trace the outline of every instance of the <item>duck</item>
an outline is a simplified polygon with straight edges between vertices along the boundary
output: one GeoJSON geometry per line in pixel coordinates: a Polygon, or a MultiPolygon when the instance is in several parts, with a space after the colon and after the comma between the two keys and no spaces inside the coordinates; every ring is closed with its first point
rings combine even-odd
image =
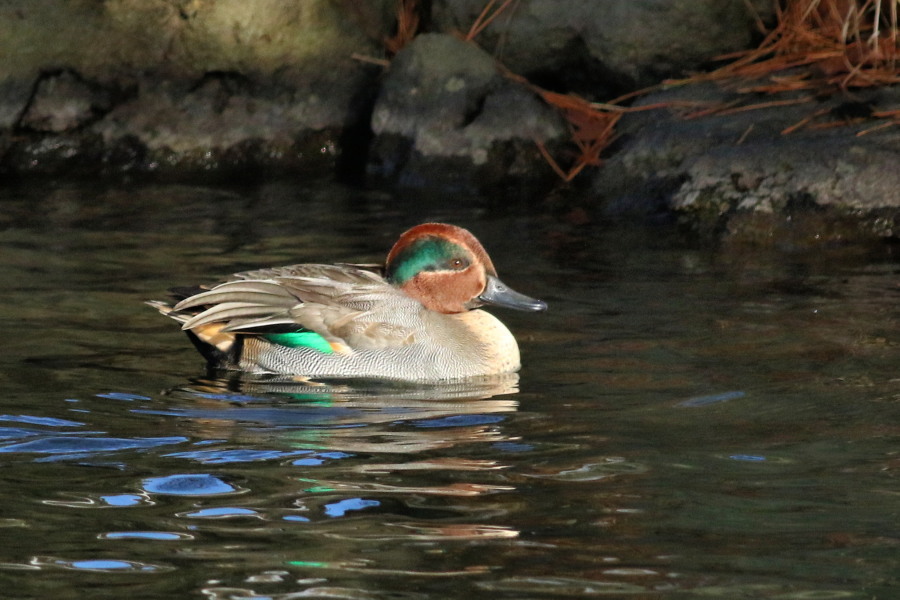
{"type": "Polygon", "coordinates": [[[260,374],[288,375],[305,380],[316,378],[366,378],[417,381],[443,381],[515,373],[521,368],[517,339],[501,321],[482,307],[493,306],[531,312],[546,311],[547,303],[515,291],[501,281],[490,258],[478,239],[468,229],[445,223],[422,223],[402,233],[381,265],[361,264],[298,264],[236,273],[213,287],[172,288],[173,302],[151,301],[147,303],[178,323],[211,367],[260,374]]]}

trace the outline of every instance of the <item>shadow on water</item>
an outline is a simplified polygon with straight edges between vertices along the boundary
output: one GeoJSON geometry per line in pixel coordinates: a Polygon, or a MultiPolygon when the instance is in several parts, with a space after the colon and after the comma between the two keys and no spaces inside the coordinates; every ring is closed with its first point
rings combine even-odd
{"type": "Polygon", "coordinates": [[[328,184],[277,183],[243,190],[172,186],[96,187],[49,183],[0,191],[0,315],[5,343],[0,363],[0,531],[9,542],[0,551],[0,584],[15,598],[314,598],[387,599],[606,597],[653,598],[889,598],[900,582],[896,573],[900,400],[896,339],[897,262],[890,248],[751,251],[691,246],[659,229],[612,227],[557,208],[552,199],[537,207],[434,202],[353,191],[328,184]],[[524,363],[521,375],[452,385],[421,386],[373,381],[303,381],[202,373],[201,361],[180,332],[141,301],[160,296],[170,286],[209,282],[247,267],[319,261],[379,261],[400,229],[427,219],[452,221],[476,231],[508,284],[551,303],[546,315],[496,313],[518,335],[524,363]]]}

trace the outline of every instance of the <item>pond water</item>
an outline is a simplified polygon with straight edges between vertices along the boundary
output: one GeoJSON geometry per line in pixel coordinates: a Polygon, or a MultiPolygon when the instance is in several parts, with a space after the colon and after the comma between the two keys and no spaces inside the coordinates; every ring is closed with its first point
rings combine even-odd
{"type": "Polygon", "coordinates": [[[896,597],[900,584],[900,381],[897,319],[898,263],[892,248],[755,249],[694,247],[664,229],[617,228],[546,202],[530,208],[505,199],[468,201],[359,192],[327,184],[276,183],[239,189],[161,185],[106,186],[32,182],[0,191],[0,310],[5,346],[0,358],[0,596],[18,598],[315,598],[380,599],[629,597],[819,599],[896,597]],[[506,283],[551,305],[544,315],[495,311],[519,337],[524,365],[519,376],[450,386],[390,385],[377,381],[301,386],[206,373],[201,360],[175,325],[141,303],[176,285],[210,282],[240,269],[314,261],[378,262],[403,228],[431,218],[468,226],[482,239],[506,283]]]}

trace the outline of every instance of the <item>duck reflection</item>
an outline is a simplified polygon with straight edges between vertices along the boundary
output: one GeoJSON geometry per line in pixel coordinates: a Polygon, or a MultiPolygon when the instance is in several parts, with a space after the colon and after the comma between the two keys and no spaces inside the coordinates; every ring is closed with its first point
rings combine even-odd
{"type": "MultiPolygon", "coordinates": [[[[201,378],[169,391],[162,400],[164,404],[146,412],[175,417],[180,432],[189,429],[194,443],[189,450],[165,455],[207,465],[242,472],[241,482],[249,491],[240,497],[240,505],[265,516],[262,520],[297,525],[319,540],[412,540],[516,538],[520,533],[515,527],[485,521],[506,513],[507,505],[493,495],[514,490],[499,472],[509,466],[503,462],[504,449],[513,439],[506,431],[506,422],[517,409],[518,376],[513,374],[442,384],[423,385],[372,380],[334,381],[300,381],[284,376],[265,377],[231,374],[201,378]],[[268,468],[241,471],[241,463],[268,461],[268,468]]],[[[300,554],[298,565],[314,558],[316,569],[335,568],[346,572],[344,545],[300,554]]],[[[419,550],[414,555],[397,557],[398,564],[416,564],[419,550]]]]}
{"type": "MultiPolygon", "coordinates": [[[[511,440],[500,428],[506,413],[516,412],[519,403],[509,396],[517,393],[518,375],[509,374],[448,383],[423,385],[381,380],[319,381],[298,380],[283,376],[264,377],[236,374],[226,377],[206,377],[169,391],[169,398],[191,404],[152,412],[189,418],[198,436],[206,439],[265,436],[271,441],[273,435],[293,448],[358,453],[410,454],[468,443],[493,443],[511,440]]],[[[476,470],[497,468],[493,461],[452,460],[445,457],[440,460],[441,468],[476,470]]],[[[376,471],[384,469],[371,464],[359,466],[361,470],[376,471]]],[[[406,465],[406,469],[429,468],[430,461],[417,465],[406,465]]]]}

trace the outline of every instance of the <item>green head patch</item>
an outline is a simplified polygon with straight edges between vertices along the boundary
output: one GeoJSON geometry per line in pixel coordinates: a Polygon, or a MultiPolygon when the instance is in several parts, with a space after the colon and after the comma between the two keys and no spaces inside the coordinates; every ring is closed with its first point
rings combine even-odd
{"type": "Polygon", "coordinates": [[[405,247],[395,256],[387,267],[387,278],[392,284],[401,285],[421,272],[426,271],[457,270],[469,266],[471,260],[468,252],[460,245],[443,238],[435,237],[426,237],[414,241],[405,247]]]}

